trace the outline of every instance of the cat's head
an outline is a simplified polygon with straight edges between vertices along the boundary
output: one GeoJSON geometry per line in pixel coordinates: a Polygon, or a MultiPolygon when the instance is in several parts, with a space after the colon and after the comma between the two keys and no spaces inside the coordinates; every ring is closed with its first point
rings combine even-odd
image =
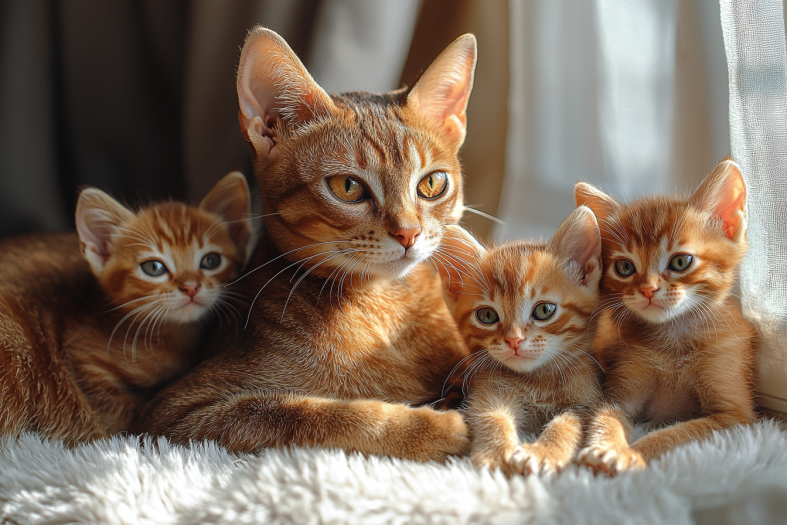
{"type": "Polygon", "coordinates": [[[573,356],[587,350],[593,332],[587,328],[599,299],[599,281],[601,274],[601,244],[595,217],[587,207],[579,207],[569,216],[548,243],[540,244],[519,241],[486,248],[459,226],[447,226],[442,246],[432,258],[443,280],[444,298],[471,352],[486,351],[491,357],[517,372],[532,372],[546,365],[569,366],[573,356]]]}
{"type": "Polygon", "coordinates": [[[669,322],[692,311],[705,311],[709,316],[732,286],[739,265],[747,249],[746,232],[747,225],[746,184],[736,163],[725,158],[690,197],[666,196],[651,196],[626,204],[619,203],[598,189],[586,183],[577,183],[575,190],[576,204],[589,206],[598,218],[603,241],[604,275],[602,281],[602,292],[609,300],[606,304],[622,317],[624,308],[645,321],[656,324],[669,322]]]}
{"type": "Polygon", "coordinates": [[[84,255],[109,298],[126,313],[139,314],[142,319],[155,318],[176,323],[195,322],[221,301],[225,285],[238,276],[250,256],[255,239],[250,214],[250,196],[248,186],[242,174],[233,172],[222,179],[197,207],[170,201],[145,207],[135,213],[98,189],[88,188],[81,192],[77,206],[76,223],[84,255]]]}
{"type": "Polygon", "coordinates": [[[242,131],[252,147],[255,167],[264,200],[267,234],[290,261],[306,261],[316,274],[325,276],[342,266],[351,274],[398,279],[430,255],[439,244],[444,224],[457,222],[463,210],[462,175],[457,153],[465,138],[467,105],[471,90],[476,59],[476,40],[471,34],[458,38],[436,59],[412,88],[381,94],[358,92],[329,95],[315,82],[283,39],[272,31],[258,27],[249,33],[242,52],[237,81],[240,106],[239,118],[242,131]]]}

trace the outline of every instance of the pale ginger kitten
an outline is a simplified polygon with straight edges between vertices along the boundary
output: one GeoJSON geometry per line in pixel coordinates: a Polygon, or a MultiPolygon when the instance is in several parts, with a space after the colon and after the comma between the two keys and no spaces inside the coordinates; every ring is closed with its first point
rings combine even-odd
{"type": "Polygon", "coordinates": [[[30,236],[7,240],[0,247],[0,435],[15,435],[24,430],[34,430],[49,438],[62,439],[70,445],[127,430],[138,406],[160,386],[192,365],[202,324],[216,309],[232,312],[224,286],[239,275],[253,249],[254,233],[251,223],[249,190],[243,175],[236,172],[224,177],[197,207],[177,202],[154,204],[133,212],[102,191],[90,187],[81,192],[76,212],[77,233],[30,236]]]}
{"type": "Polygon", "coordinates": [[[598,304],[601,269],[601,246],[595,217],[588,208],[580,207],[569,216],[549,242],[543,244],[518,241],[487,248],[458,226],[447,226],[443,244],[433,259],[444,281],[444,296],[462,335],[474,358],[468,369],[469,388],[466,415],[472,438],[470,455],[475,465],[502,469],[505,474],[558,471],[571,461],[582,440],[585,413],[600,401],[599,368],[589,353],[594,333],[593,312],[598,304]],[[542,432],[536,443],[521,443],[520,434],[542,432]]]}
{"type": "Polygon", "coordinates": [[[580,462],[609,473],[644,467],[646,463],[683,444],[709,437],[715,431],[754,421],[753,393],[757,336],[751,324],[741,315],[740,305],[731,291],[738,267],[747,251],[746,229],[747,223],[746,184],[736,163],[725,158],[690,196],[651,195],[628,204],[619,203],[593,186],[580,182],[575,189],[576,204],[589,206],[598,217],[603,239],[604,274],[600,284],[604,307],[610,311],[615,337],[606,337],[601,353],[607,366],[605,394],[609,402],[598,410],[590,426],[588,446],[579,455],[580,462]],[[657,423],[676,423],[651,433],[630,444],[633,422],[645,420],[657,423]]]}

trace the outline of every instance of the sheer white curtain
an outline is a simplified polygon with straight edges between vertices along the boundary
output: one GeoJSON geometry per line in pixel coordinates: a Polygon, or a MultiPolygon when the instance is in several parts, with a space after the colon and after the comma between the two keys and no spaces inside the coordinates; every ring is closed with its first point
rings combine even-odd
{"type": "Polygon", "coordinates": [[[717,0],[510,0],[511,51],[506,184],[498,216],[507,223],[495,232],[501,238],[549,236],[573,207],[572,185],[578,180],[587,180],[624,199],[650,192],[692,188],[729,150],[726,67],[717,0]]]}
{"type": "Polygon", "coordinates": [[[740,164],[748,185],[749,196],[748,205],[750,251],[741,268],[740,279],[744,312],[757,326],[762,337],[760,351],[760,401],[763,406],[787,413],[787,355],[784,342],[787,335],[787,58],[782,1],[743,2],[730,0],[721,0],[721,18],[729,72],[729,104],[732,153],[740,164]]]}

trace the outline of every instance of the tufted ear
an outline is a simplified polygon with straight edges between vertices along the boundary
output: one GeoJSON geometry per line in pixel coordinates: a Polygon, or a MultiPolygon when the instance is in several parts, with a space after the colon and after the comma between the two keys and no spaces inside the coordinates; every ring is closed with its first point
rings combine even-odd
{"type": "Polygon", "coordinates": [[[480,265],[487,251],[483,245],[471,234],[458,225],[447,225],[444,231],[444,235],[439,248],[432,257],[433,261],[444,284],[444,288],[451,299],[455,300],[457,295],[469,288],[477,288],[482,280],[481,269],[480,265]]]}
{"type": "Polygon", "coordinates": [[[233,241],[243,252],[244,261],[248,262],[253,250],[254,238],[254,229],[252,224],[250,191],[245,178],[242,173],[236,171],[228,174],[217,183],[200,203],[199,207],[204,210],[215,214],[222,218],[227,224],[230,235],[233,241]]]}
{"type": "Polygon", "coordinates": [[[721,161],[705,179],[691,197],[690,202],[699,208],[711,212],[723,222],[723,231],[725,236],[736,241],[743,238],[746,231],[747,219],[747,187],[739,167],[733,160],[728,158],[721,161]]]}
{"type": "Polygon", "coordinates": [[[584,182],[578,182],[575,186],[574,193],[576,206],[587,206],[599,220],[606,221],[608,216],[614,214],[620,208],[620,204],[611,197],[591,184],[584,182]]]}
{"type": "Polygon", "coordinates": [[[76,224],[84,255],[96,276],[100,276],[110,255],[110,242],[115,229],[134,218],[134,213],[104,192],[95,188],[86,188],[79,195],[76,212],[76,224]]]}
{"type": "Polygon", "coordinates": [[[276,160],[278,153],[275,127],[279,119],[292,127],[297,127],[321,115],[330,114],[334,106],[329,96],[314,80],[283,38],[275,32],[258,25],[248,33],[240,59],[237,80],[237,88],[240,106],[239,119],[242,131],[258,155],[268,160],[276,160]]]}
{"type": "Polygon", "coordinates": [[[595,274],[595,269],[600,269],[601,263],[601,251],[602,247],[597,220],[591,209],[585,206],[578,206],[561,225],[548,243],[548,248],[550,252],[554,253],[571,264],[575,264],[581,273],[583,285],[587,285],[595,274]]]}
{"type": "Polygon", "coordinates": [[[453,146],[454,152],[459,149],[465,138],[467,121],[466,110],[473,85],[477,53],[476,38],[471,34],[466,34],[458,38],[441,53],[423,74],[408,95],[406,105],[421,116],[437,125],[444,137],[453,146]]]}

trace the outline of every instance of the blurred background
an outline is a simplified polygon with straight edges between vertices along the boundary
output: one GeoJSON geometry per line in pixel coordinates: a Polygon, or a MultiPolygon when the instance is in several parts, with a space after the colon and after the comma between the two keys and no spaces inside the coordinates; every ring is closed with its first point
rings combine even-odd
{"type": "Polygon", "coordinates": [[[78,187],[93,184],[132,204],[166,196],[197,202],[220,177],[235,168],[250,174],[250,157],[237,123],[236,66],[246,31],[258,22],[277,31],[287,40],[317,80],[329,92],[360,89],[382,92],[412,83],[448,43],[465,32],[477,34],[480,59],[468,114],[468,136],[461,153],[466,179],[466,203],[503,219],[505,226],[467,214],[466,225],[482,237],[548,236],[573,207],[572,185],[586,179],[621,197],[649,192],[693,187],[729,150],[727,69],[717,0],[111,0],[1,0],[0,5],[0,235],[71,228],[78,187]]]}

